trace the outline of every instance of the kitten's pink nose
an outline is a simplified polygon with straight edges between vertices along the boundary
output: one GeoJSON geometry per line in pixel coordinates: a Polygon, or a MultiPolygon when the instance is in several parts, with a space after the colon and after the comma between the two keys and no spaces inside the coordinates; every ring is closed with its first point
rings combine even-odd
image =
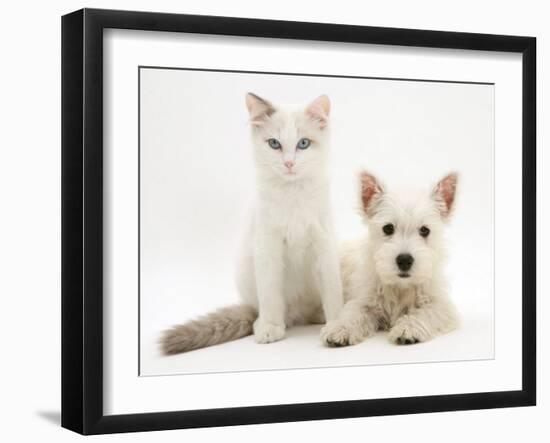
{"type": "Polygon", "coordinates": [[[284,162],[284,164],[290,171],[294,165],[294,161],[290,160],[288,160],[284,162]]]}

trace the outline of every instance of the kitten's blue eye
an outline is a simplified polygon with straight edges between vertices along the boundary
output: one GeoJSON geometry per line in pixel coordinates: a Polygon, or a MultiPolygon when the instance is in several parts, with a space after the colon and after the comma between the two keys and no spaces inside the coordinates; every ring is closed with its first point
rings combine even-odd
{"type": "Polygon", "coordinates": [[[272,149],[279,149],[281,148],[281,144],[280,143],[277,139],[271,138],[267,140],[267,141],[269,145],[272,149]]]}
{"type": "Polygon", "coordinates": [[[300,139],[297,145],[297,148],[302,150],[306,149],[310,146],[311,142],[311,140],[307,138],[304,138],[300,139]]]}

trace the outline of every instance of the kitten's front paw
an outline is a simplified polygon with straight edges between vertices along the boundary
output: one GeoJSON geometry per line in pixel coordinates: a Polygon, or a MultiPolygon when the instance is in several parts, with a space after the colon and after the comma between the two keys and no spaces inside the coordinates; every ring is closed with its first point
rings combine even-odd
{"type": "Polygon", "coordinates": [[[395,344],[404,345],[413,344],[426,341],[431,338],[429,334],[426,330],[416,319],[406,316],[399,319],[394,326],[389,332],[389,340],[395,344]]]}
{"type": "Polygon", "coordinates": [[[327,323],[321,330],[321,341],[328,346],[337,347],[359,344],[365,338],[359,333],[358,333],[348,326],[337,320],[334,320],[327,323]]]}
{"type": "Polygon", "coordinates": [[[285,326],[268,323],[259,319],[254,322],[253,328],[254,332],[255,341],[262,344],[274,342],[283,339],[285,335],[285,326]]]}

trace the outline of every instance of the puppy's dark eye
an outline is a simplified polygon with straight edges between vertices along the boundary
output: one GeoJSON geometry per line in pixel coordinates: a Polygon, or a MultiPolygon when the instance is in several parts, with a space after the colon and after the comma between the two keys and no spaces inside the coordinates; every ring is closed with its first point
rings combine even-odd
{"type": "Polygon", "coordinates": [[[419,234],[423,237],[425,238],[426,237],[430,234],[430,229],[428,227],[424,226],[422,226],[419,230],[419,234]]]}
{"type": "Polygon", "coordinates": [[[393,224],[389,223],[389,224],[384,225],[382,229],[384,233],[384,234],[388,235],[392,235],[393,234],[395,229],[393,224]]]}

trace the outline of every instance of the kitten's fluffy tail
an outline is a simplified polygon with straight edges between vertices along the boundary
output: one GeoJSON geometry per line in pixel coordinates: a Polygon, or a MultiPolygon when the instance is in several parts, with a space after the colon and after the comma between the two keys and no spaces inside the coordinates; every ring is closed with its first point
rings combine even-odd
{"type": "Polygon", "coordinates": [[[257,317],[257,311],[251,306],[243,304],[225,307],[197,319],[181,325],[178,325],[164,332],[160,340],[160,344],[161,350],[164,355],[172,355],[210,346],[238,339],[253,334],[253,323],[257,317]]]}

